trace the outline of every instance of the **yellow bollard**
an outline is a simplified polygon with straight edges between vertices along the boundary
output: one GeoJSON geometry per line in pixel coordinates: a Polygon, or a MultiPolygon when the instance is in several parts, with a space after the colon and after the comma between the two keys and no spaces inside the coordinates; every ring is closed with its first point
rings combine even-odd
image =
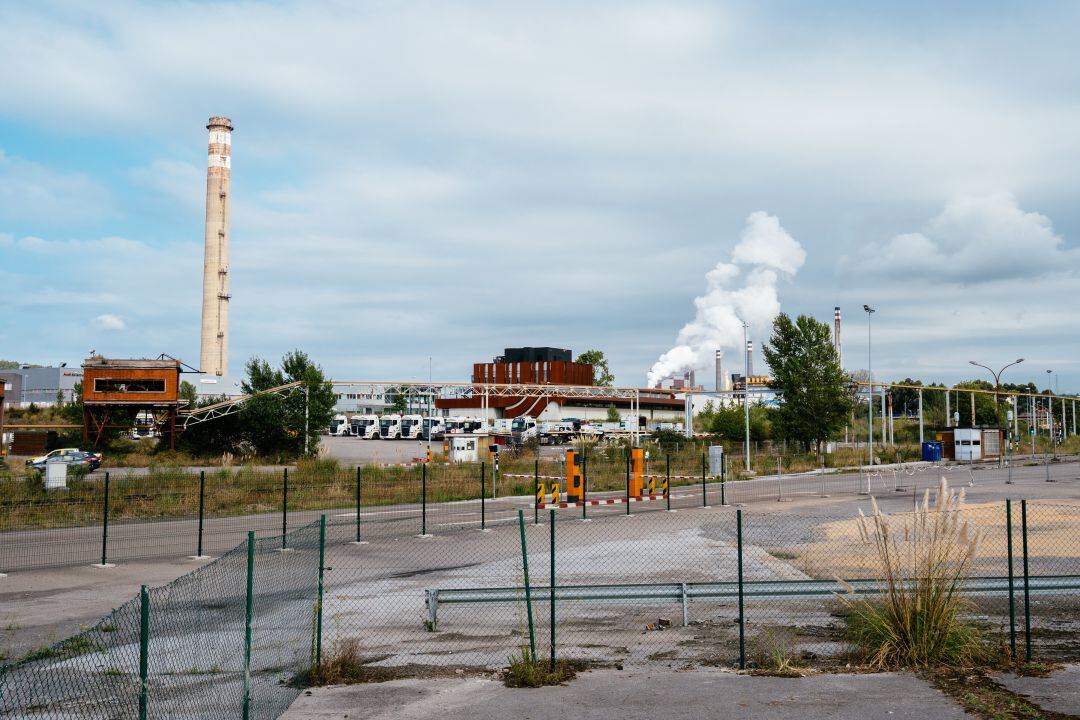
{"type": "Polygon", "coordinates": [[[559,485],[557,481],[552,483],[551,500],[551,504],[556,504],[560,502],[561,495],[559,485]]]}
{"type": "Polygon", "coordinates": [[[542,481],[537,485],[536,496],[536,503],[539,505],[544,504],[545,498],[545,485],[542,481]]]}

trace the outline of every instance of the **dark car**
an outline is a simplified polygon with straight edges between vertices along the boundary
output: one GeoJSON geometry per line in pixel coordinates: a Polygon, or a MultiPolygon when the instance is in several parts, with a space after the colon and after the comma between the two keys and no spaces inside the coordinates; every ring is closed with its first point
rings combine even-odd
{"type": "Polygon", "coordinates": [[[69,465],[69,470],[78,467],[85,467],[87,472],[92,472],[100,467],[102,457],[100,453],[95,453],[80,451],[52,457],[46,460],[40,460],[31,464],[29,467],[39,471],[44,472],[47,464],[54,463],[63,463],[69,465]]]}

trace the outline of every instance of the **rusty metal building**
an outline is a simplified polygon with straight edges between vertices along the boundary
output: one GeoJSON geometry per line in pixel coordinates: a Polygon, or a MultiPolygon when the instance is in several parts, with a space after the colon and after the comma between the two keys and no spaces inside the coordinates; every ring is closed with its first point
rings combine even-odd
{"type": "Polygon", "coordinates": [[[83,364],[84,442],[98,443],[106,429],[130,430],[139,413],[146,412],[152,417],[155,429],[163,435],[168,435],[171,447],[175,447],[175,421],[180,402],[179,396],[181,363],[174,359],[111,359],[98,356],[87,359],[83,364]]]}

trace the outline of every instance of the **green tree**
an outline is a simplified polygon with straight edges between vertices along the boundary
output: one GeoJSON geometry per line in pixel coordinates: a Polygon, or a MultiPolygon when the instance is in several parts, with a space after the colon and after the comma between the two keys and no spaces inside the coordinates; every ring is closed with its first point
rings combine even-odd
{"type": "Polygon", "coordinates": [[[594,349],[580,353],[575,362],[589,364],[593,366],[594,378],[594,385],[609,387],[614,384],[614,375],[610,370],[608,361],[605,356],[603,351],[594,349]]]}
{"type": "Polygon", "coordinates": [[[384,400],[387,404],[387,412],[397,414],[403,414],[407,412],[408,408],[408,396],[404,388],[400,387],[391,387],[386,389],[384,396],[384,400]]]}
{"type": "Polygon", "coordinates": [[[606,421],[612,423],[617,423],[621,421],[621,417],[618,410],[614,404],[610,404],[607,409],[606,421]]]}
{"type": "Polygon", "coordinates": [[[179,394],[180,398],[187,402],[187,408],[195,408],[198,401],[197,389],[195,385],[185,380],[180,382],[179,394]]]}
{"type": "Polygon", "coordinates": [[[854,403],[848,378],[841,368],[833,345],[829,326],[803,314],[794,321],[785,313],[781,313],[774,322],[772,337],[762,351],[772,373],[770,387],[780,391],[782,395],[775,419],[776,430],[780,436],[800,443],[807,449],[821,450],[821,443],[837,435],[843,429],[854,403]]]}
{"type": "Polygon", "coordinates": [[[283,356],[280,370],[272,367],[264,360],[254,357],[246,364],[247,378],[241,385],[244,394],[255,394],[292,382],[304,383],[297,390],[283,394],[261,395],[246,402],[240,413],[240,431],[244,438],[260,455],[299,455],[305,451],[304,426],[308,426],[307,447],[309,452],[317,451],[321,430],[328,426],[333,415],[335,397],[331,383],[327,381],[321,368],[313,363],[307,355],[298,349],[283,356]]]}
{"type": "MultiPolygon", "coordinates": [[[[707,413],[703,412],[699,417],[703,417],[705,430],[726,440],[741,441],[745,440],[746,410],[741,404],[721,405],[707,413]]],[[[752,441],[768,440],[772,437],[773,419],[777,411],[758,403],[754,403],[749,406],[750,436],[752,441]]]]}

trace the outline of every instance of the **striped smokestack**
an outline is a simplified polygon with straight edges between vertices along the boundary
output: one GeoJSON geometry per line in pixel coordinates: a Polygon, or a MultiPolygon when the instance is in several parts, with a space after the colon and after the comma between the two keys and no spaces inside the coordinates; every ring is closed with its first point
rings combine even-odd
{"type": "Polygon", "coordinates": [[[834,342],[834,346],[840,367],[843,367],[841,332],[841,311],[839,306],[834,308],[834,334],[833,338],[834,342]]]}
{"type": "Polygon", "coordinates": [[[715,353],[715,390],[719,392],[725,389],[723,385],[722,359],[723,355],[722,351],[718,350],[715,353]]]}
{"type": "Polygon", "coordinates": [[[227,373],[228,351],[228,304],[230,299],[228,270],[229,230],[229,202],[231,159],[231,134],[233,126],[229,117],[210,117],[207,127],[209,134],[205,230],[203,293],[200,367],[201,373],[221,376],[227,373]]]}
{"type": "Polygon", "coordinates": [[[753,376],[753,345],[752,340],[748,340],[746,346],[746,371],[747,377],[746,382],[749,386],[749,378],[753,376]]]}

